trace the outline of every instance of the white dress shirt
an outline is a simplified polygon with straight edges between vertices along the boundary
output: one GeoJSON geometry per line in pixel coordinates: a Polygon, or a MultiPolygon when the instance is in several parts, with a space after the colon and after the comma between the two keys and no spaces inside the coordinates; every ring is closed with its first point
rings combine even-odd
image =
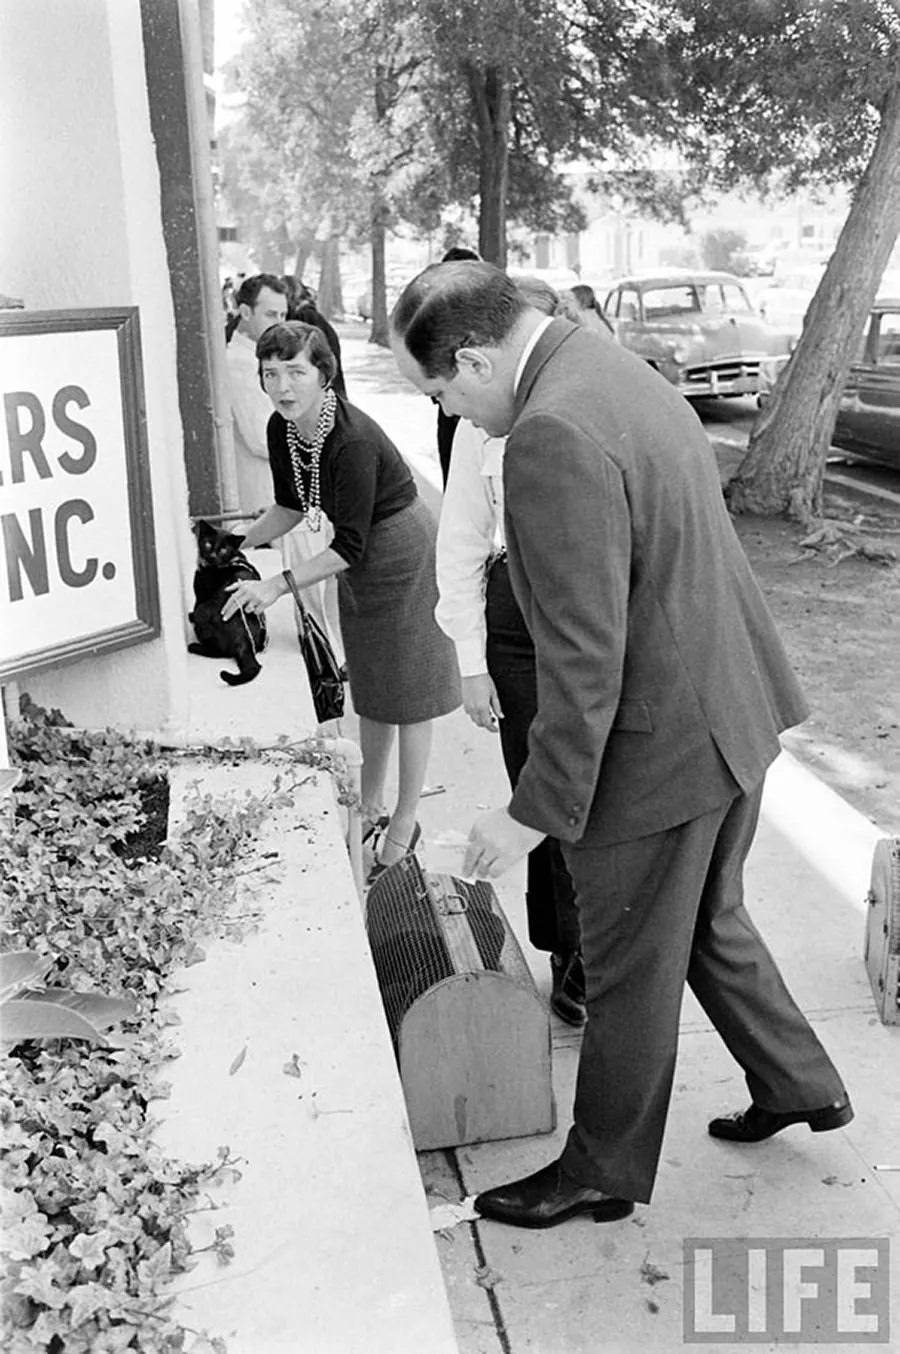
{"type": "Polygon", "coordinates": [[[486,673],[485,571],[487,561],[503,543],[503,506],[502,461],[506,438],[489,438],[466,419],[459,421],[454,434],[449,472],[438,526],[436,560],[439,600],[435,610],[436,622],[455,644],[460,675],[465,678],[486,673]]]}
{"type": "Polygon", "coordinates": [[[273,409],[272,401],[260,386],[255,342],[238,328],[233,334],[226,350],[226,362],[230,400],[232,412],[236,468],[240,508],[249,513],[272,506],[274,492],[268,458],[266,428],[273,409]]]}
{"type": "MultiPolygon", "coordinates": [[[[436,559],[439,600],[434,613],[439,626],[455,644],[460,675],[464,677],[487,674],[485,602],[486,565],[491,556],[504,546],[503,527],[503,460],[506,438],[490,438],[468,421],[461,419],[454,433],[448,478],[438,528],[436,559]]],[[[527,360],[552,318],[545,317],[530,337],[519,360],[514,379],[514,391],[518,388],[527,360]]]]}

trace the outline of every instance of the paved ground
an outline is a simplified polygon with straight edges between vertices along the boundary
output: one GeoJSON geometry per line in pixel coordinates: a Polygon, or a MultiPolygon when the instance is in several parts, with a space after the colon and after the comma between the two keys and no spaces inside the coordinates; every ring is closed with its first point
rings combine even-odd
{"type": "MultiPolygon", "coordinates": [[[[705,1134],[709,1116],[747,1103],[741,1076],[692,999],[686,999],[674,1097],[654,1202],[623,1222],[601,1226],[582,1219],[545,1233],[528,1233],[490,1223],[459,1223],[436,1237],[461,1350],[463,1354],[588,1354],[703,1347],[724,1351],[743,1341],[787,1351],[815,1341],[850,1352],[878,1337],[882,1347],[900,1349],[900,1270],[893,1256],[893,1295],[887,1298],[888,1261],[856,1278],[872,1284],[870,1297],[833,1282],[841,1239],[860,1238],[857,1247],[876,1252],[900,1232],[900,1027],[887,1028],[878,1019],[861,953],[872,850],[882,832],[791,759],[783,759],[769,779],[764,817],[747,872],[750,907],[799,1001],[845,1074],[858,1115],[848,1129],[816,1137],[797,1127],[765,1145],[741,1148],[716,1143],[705,1134]],[[768,1302],[759,1333],[749,1335],[744,1238],[755,1238],[769,1269],[750,1289],[751,1328],[768,1302]],[[808,1296],[791,1307],[797,1283],[782,1285],[782,1265],[798,1258],[797,1247],[811,1244],[823,1254],[806,1256],[808,1296]],[[685,1282],[692,1238],[712,1238],[712,1300],[699,1267],[694,1284],[685,1282]],[[687,1299],[695,1300],[702,1335],[686,1330],[687,1299]],[[887,1303],[891,1307],[894,1335],[886,1335],[887,1303]]],[[[551,1136],[494,1142],[420,1156],[423,1181],[434,1202],[462,1200],[481,1189],[529,1172],[557,1155],[568,1125],[580,1037],[555,1020],[551,1023],[558,1129],[551,1136]]],[[[507,794],[498,747],[459,711],[438,724],[422,819],[426,840],[452,826],[465,834],[476,811],[505,801],[507,794]]],[[[404,387],[378,352],[352,337],[344,342],[350,397],[381,421],[410,460],[426,498],[439,508],[433,406],[404,387]]],[[[550,987],[547,962],[526,945],[520,868],[499,881],[498,894],[543,993],[550,987]]]]}

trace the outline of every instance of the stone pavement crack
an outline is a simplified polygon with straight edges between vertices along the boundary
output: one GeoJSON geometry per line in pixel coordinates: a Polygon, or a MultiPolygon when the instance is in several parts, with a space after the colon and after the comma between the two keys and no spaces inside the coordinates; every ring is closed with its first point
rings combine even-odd
{"type": "MultiPolygon", "coordinates": [[[[485,1292],[489,1303],[493,1322],[502,1354],[512,1354],[512,1348],[499,1303],[493,1288],[485,1288],[485,1292]]],[[[461,1200],[465,1198],[467,1193],[463,1176],[455,1149],[445,1149],[445,1158],[456,1180],[461,1200]]],[[[469,1226],[479,1268],[487,1269],[488,1265],[482,1244],[477,1222],[470,1222],[469,1226]]]]}

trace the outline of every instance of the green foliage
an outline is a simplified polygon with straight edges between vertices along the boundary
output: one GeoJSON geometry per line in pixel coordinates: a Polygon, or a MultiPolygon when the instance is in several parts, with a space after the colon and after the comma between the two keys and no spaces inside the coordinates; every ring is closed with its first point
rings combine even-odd
{"type": "MultiPolygon", "coordinates": [[[[199,939],[225,925],[235,890],[235,862],[273,802],[256,798],[222,802],[195,789],[179,833],[160,845],[145,838],[148,812],[166,778],[166,760],[151,744],[133,743],[112,732],[87,733],[68,729],[61,717],[26,703],[23,722],[10,729],[11,758],[23,769],[12,819],[0,834],[0,874],[3,908],[0,947],[33,956],[10,964],[9,986],[63,977],[75,1006],[101,988],[131,1012],[121,1031],[100,1047],[66,1038],[19,1042],[0,1063],[0,1118],[5,1142],[0,1192],[0,1250],[5,1256],[0,1333],[6,1353],[103,1354],[126,1350],[154,1354],[184,1348],[185,1333],[170,1314],[169,1281],[195,1264],[185,1225],[205,1186],[236,1173],[227,1147],[215,1161],[190,1166],[167,1158],[154,1144],[150,1106],[167,1092],[159,1071],[174,1053],[165,1037],[173,1016],[163,1001],[175,971],[202,958],[199,939]]],[[[231,1257],[230,1228],[219,1228],[212,1249],[223,1264],[231,1257]]]]}
{"type": "Polygon", "coordinates": [[[702,259],[705,267],[741,275],[746,270],[746,236],[741,232],[725,228],[708,231],[704,234],[700,242],[702,259]]]}
{"type": "Polygon", "coordinates": [[[881,114],[890,91],[897,84],[900,49],[900,9],[889,0],[734,0],[727,6],[710,4],[708,0],[671,0],[660,15],[656,62],[666,74],[666,95],[651,109],[650,128],[670,144],[675,144],[690,164],[706,173],[709,184],[726,188],[748,185],[791,192],[805,185],[852,184],[860,178],[872,154],[881,114]]]}
{"type": "Polygon", "coordinates": [[[34,984],[42,982],[53,962],[25,949],[0,954],[0,1035],[5,1046],[12,1047],[24,1040],[34,1039],[83,1038],[95,1043],[105,1042],[101,1031],[136,1014],[134,1004],[130,1001],[106,997],[92,993],[77,993],[61,987],[35,988],[34,984]]]}

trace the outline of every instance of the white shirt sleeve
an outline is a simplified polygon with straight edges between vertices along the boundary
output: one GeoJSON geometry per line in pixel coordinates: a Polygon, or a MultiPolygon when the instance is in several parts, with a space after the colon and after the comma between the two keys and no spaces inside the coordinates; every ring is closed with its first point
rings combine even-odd
{"type": "Polygon", "coordinates": [[[449,472],[438,528],[436,557],[439,598],[435,613],[439,626],[455,643],[460,672],[463,677],[486,674],[485,565],[498,543],[498,517],[488,477],[484,473],[485,434],[463,419],[454,434],[449,472]]]}

